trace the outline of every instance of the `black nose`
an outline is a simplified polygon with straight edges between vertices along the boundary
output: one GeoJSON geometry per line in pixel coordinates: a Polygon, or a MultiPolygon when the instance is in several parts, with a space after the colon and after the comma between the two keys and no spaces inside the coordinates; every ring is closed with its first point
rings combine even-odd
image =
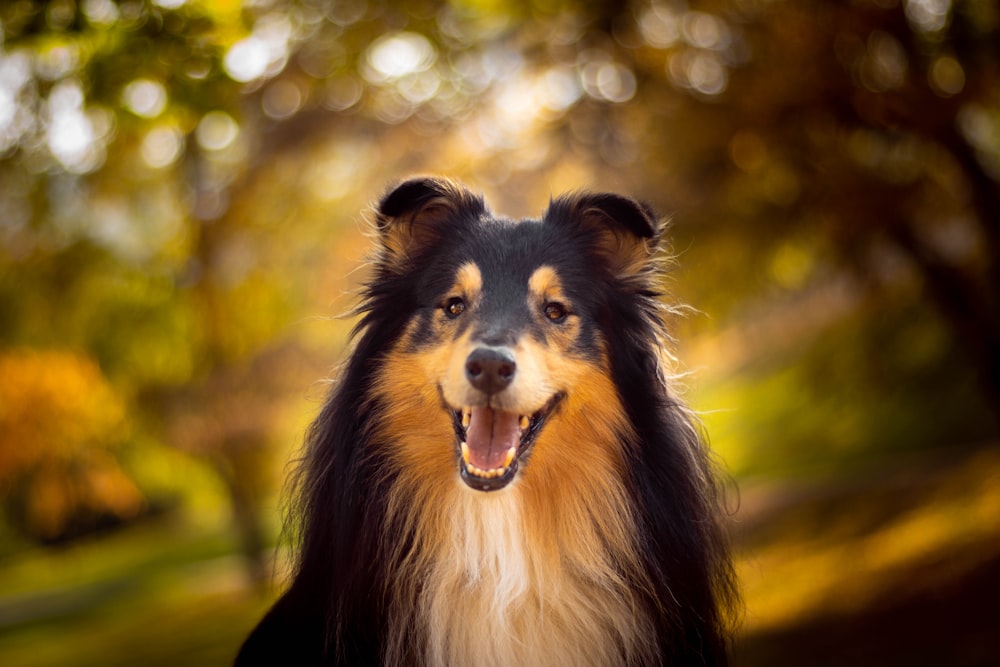
{"type": "Polygon", "coordinates": [[[475,349],[468,357],[466,363],[466,375],[473,387],[487,394],[495,394],[506,388],[512,382],[516,372],[516,362],[512,353],[509,349],[501,347],[487,347],[483,346],[475,349]]]}

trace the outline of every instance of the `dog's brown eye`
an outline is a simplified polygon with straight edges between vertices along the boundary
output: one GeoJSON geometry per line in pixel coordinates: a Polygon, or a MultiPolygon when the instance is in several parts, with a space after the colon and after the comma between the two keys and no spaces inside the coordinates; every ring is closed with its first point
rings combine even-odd
{"type": "Polygon", "coordinates": [[[544,310],[545,315],[551,322],[560,323],[566,319],[567,313],[566,307],[559,303],[555,302],[550,302],[545,305],[544,310]]]}
{"type": "Polygon", "coordinates": [[[444,309],[447,316],[452,319],[456,318],[464,312],[466,308],[466,303],[461,297],[453,297],[445,303],[444,309]]]}

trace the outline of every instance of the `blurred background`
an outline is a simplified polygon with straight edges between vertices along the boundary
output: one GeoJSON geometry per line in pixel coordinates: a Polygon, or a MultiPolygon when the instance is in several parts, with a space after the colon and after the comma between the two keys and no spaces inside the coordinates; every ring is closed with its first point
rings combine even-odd
{"type": "Polygon", "coordinates": [[[538,216],[552,195],[579,188],[613,190],[645,198],[667,217],[674,265],[663,288],[690,311],[673,323],[690,403],[700,411],[720,462],[733,478],[732,525],[745,602],[735,654],[737,665],[997,665],[1000,661],[1000,9],[992,0],[615,0],[406,0],[11,0],[0,3],[0,665],[224,665],[280,589],[287,556],[280,543],[282,483],[347,341],[352,293],[365,277],[368,204],[399,178],[423,171],[462,178],[505,215],[538,216]]]}

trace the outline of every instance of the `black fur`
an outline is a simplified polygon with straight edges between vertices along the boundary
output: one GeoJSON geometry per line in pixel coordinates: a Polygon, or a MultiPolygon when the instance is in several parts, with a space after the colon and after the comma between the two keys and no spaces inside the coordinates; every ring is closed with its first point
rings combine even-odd
{"type": "Polygon", "coordinates": [[[298,557],[292,585],[246,640],[236,665],[377,665],[387,628],[394,553],[381,535],[407,536],[384,527],[385,499],[393,481],[364,445],[370,441],[371,415],[380,408],[372,398],[372,373],[411,319],[433,307],[452,271],[473,254],[485,273],[503,271],[525,275],[541,261],[555,265],[578,297],[590,330],[581,340],[605,340],[614,381],[637,438],[627,444],[629,484],[640,525],[642,560],[654,589],[642,597],[657,627],[662,665],[727,665],[727,612],[736,601],[735,586],[719,516],[718,498],[708,457],[686,410],[668,391],[655,349],[665,338],[653,256],[661,229],[649,208],[630,199],[612,194],[576,194],[554,200],[541,220],[515,224],[490,214],[481,198],[446,180],[413,178],[390,191],[378,204],[376,224],[384,242],[359,307],[354,349],[320,415],[311,426],[298,482],[294,523],[298,557]],[[646,253],[640,271],[621,272],[629,262],[611,258],[646,253]]]}

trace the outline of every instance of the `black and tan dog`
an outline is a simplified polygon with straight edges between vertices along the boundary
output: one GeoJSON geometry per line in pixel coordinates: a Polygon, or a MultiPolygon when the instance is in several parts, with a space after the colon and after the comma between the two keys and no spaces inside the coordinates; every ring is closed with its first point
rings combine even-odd
{"type": "Polygon", "coordinates": [[[427,178],[406,181],[381,199],[376,216],[380,246],[361,306],[354,350],[310,434],[301,473],[296,518],[301,541],[293,585],[246,641],[237,664],[506,666],[717,665],[726,664],[726,610],[735,597],[730,564],[721,532],[712,470],[690,414],[670,391],[655,259],[660,228],[650,209],[628,198],[610,194],[576,194],[554,200],[541,220],[512,221],[492,214],[481,199],[450,180],[427,178]]]}

